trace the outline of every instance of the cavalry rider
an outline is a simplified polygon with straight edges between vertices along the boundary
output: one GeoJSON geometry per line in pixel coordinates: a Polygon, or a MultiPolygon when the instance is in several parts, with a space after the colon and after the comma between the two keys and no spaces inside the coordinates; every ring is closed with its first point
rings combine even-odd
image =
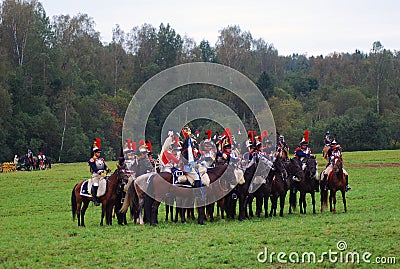
{"type": "Polygon", "coordinates": [[[178,168],[179,164],[179,154],[178,154],[181,148],[179,144],[179,139],[176,135],[174,139],[174,132],[169,130],[168,135],[168,136],[163,145],[160,154],[160,160],[162,167],[161,173],[162,172],[167,172],[171,173],[173,168],[178,168]]]}
{"type": "MultiPolygon", "coordinates": [[[[332,162],[336,156],[342,157],[342,150],[340,146],[337,142],[335,138],[334,138],[330,144],[330,148],[328,151],[328,163],[326,169],[322,172],[323,176],[323,181],[325,185],[325,190],[327,187],[327,179],[328,175],[332,172],[333,168],[333,164],[332,162]]],[[[348,175],[347,171],[343,168],[342,168],[346,178],[346,191],[351,190],[351,187],[349,187],[348,182],[348,175]]]]}
{"type": "Polygon", "coordinates": [[[90,179],[89,178],[88,191],[92,196],[94,205],[97,206],[100,204],[99,199],[97,196],[97,192],[100,180],[105,178],[107,172],[111,171],[110,170],[107,166],[103,158],[100,157],[101,153],[100,143],[100,139],[96,138],[92,147],[92,157],[89,161],[90,171],[92,175],[90,179]]]}
{"type": "Polygon", "coordinates": [[[229,163],[231,159],[232,146],[231,144],[227,142],[228,143],[224,143],[222,151],[218,151],[216,155],[217,163],[220,165],[225,165],[229,164],[229,163]]]}
{"type": "Polygon", "coordinates": [[[286,156],[285,160],[282,161],[286,161],[289,155],[289,148],[286,142],[285,141],[284,136],[278,133],[278,140],[275,149],[276,151],[281,153],[281,156],[286,156]]]}
{"type": "Polygon", "coordinates": [[[183,165],[183,169],[186,173],[188,180],[196,187],[201,187],[201,182],[200,175],[196,169],[195,165],[198,159],[198,152],[197,145],[196,141],[192,135],[191,130],[187,125],[181,131],[185,139],[182,146],[181,154],[183,158],[181,160],[183,165]]]}
{"type": "Polygon", "coordinates": [[[149,158],[148,150],[148,146],[146,145],[144,140],[139,141],[140,145],[141,145],[138,150],[139,151],[139,155],[137,159],[138,161],[138,167],[136,173],[136,175],[137,177],[150,172],[153,170],[153,164],[152,164],[150,159],[149,158]]]}
{"type": "Polygon", "coordinates": [[[326,146],[330,146],[330,145],[332,141],[330,136],[330,132],[328,130],[325,135],[324,141],[324,145],[326,146]]]}
{"type": "Polygon", "coordinates": [[[309,139],[308,134],[308,130],[305,130],[304,135],[300,143],[298,148],[296,148],[295,153],[295,157],[297,158],[301,165],[303,171],[305,170],[306,166],[306,161],[308,157],[312,156],[311,152],[311,148],[308,147],[308,143],[309,139]]]}
{"type": "Polygon", "coordinates": [[[200,155],[199,160],[202,166],[206,167],[207,168],[213,167],[216,157],[216,147],[214,143],[211,138],[212,134],[212,130],[206,130],[207,138],[204,138],[200,143],[200,149],[199,151],[200,155]]]}

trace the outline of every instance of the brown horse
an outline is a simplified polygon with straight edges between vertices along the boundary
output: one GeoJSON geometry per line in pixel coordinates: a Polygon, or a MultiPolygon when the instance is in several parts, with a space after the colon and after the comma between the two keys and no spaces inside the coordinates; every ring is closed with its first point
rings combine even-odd
{"type": "MultiPolygon", "coordinates": [[[[282,172],[277,171],[269,176],[273,177],[267,179],[267,188],[270,189],[271,208],[269,216],[276,216],[277,207],[278,201],[278,197],[280,202],[280,211],[279,216],[283,216],[285,200],[288,189],[290,189],[290,181],[287,177],[288,172],[288,168],[285,164],[284,170],[282,167],[282,172]]],[[[279,160],[281,156],[277,155],[277,160],[279,160]]],[[[291,161],[292,162],[293,158],[291,161]]],[[[279,163],[281,162],[276,162],[279,163]]]]}
{"type": "Polygon", "coordinates": [[[330,212],[336,213],[336,192],[341,190],[344,208],[344,211],[347,212],[347,207],[345,194],[346,192],[346,177],[343,171],[343,161],[341,156],[334,156],[334,158],[332,161],[333,168],[332,172],[328,176],[328,182],[323,182],[323,185],[327,184],[327,189],[321,187],[321,213],[323,210],[323,208],[327,206],[328,189],[329,191],[330,212]],[[333,202],[333,207],[331,206],[333,202]]]}
{"type": "MultiPolygon", "coordinates": [[[[176,197],[177,207],[187,207],[188,201],[184,201],[188,194],[188,193],[194,191],[196,194],[196,201],[199,215],[198,224],[204,224],[205,216],[204,208],[207,203],[207,197],[211,197],[212,191],[211,185],[207,187],[195,188],[196,189],[191,188],[177,187],[172,184],[173,180],[172,174],[167,172],[162,172],[157,174],[155,173],[147,174],[142,177],[135,180],[135,184],[143,191],[135,194],[140,196],[139,200],[145,200],[145,212],[147,211],[150,214],[149,219],[151,225],[157,225],[158,220],[158,208],[161,202],[167,200],[165,199],[169,196],[176,197]],[[145,194],[143,190],[146,190],[146,196],[145,194]],[[151,194],[149,198],[147,194],[151,194]],[[146,210],[147,206],[150,210],[146,210]],[[143,195],[146,197],[141,197],[143,195]]],[[[210,179],[210,183],[214,182],[223,175],[227,168],[227,166],[218,166],[207,170],[210,179]]],[[[126,202],[127,203],[132,200],[129,196],[134,196],[133,189],[129,188],[127,193],[126,202]]],[[[124,204],[121,210],[127,210],[128,206],[124,204]]]]}
{"type": "MultiPolygon", "coordinates": [[[[100,224],[102,227],[103,223],[104,215],[106,218],[106,225],[112,225],[112,212],[115,202],[117,195],[117,191],[118,187],[121,183],[125,176],[124,170],[120,169],[116,169],[114,173],[107,179],[107,189],[105,194],[101,197],[99,199],[102,205],[102,212],[100,224]]],[[[78,220],[78,226],[85,226],[84,220],[84,216],[89,204],[93,199],[90,197],[84,196],[80,194],[81,186],[86,181],[82,181],[75,185],[72,191],[71,198],[72,211],[73,221],[77,215],[78,220]]]]}
{"type": "Polygon", "coordinates": [[[322,154],[324,159],[328,160],[328,152],[330,148],[330,145],[325,145],[323,149],[322,154]]]}

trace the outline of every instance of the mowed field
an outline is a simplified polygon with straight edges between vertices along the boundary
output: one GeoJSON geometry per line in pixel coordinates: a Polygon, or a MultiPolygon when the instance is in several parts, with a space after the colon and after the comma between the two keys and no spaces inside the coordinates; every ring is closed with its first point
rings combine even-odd
{"type": "MultiPolygon", "coordinates": [[[[307,215],[300,215],[298,211],[288,216],[288,202],[285,203],[285,217],[255,218],[245,221],[217,219],[214,223],[207,222],[203,227],[193,221],[186,224],[165,222],[165,205],[160,206],[159,227],[133,225],[131,220],[128,226],[118,226],[115,218],[113,226],[99,226],[101,213],[100,208],[90,205],[86,215],[86,228],[77,228],[77,222],[72,220],[71,207],[71,191],[75,184],[89,176],[87,163],[55,164],[51,170],[0,174],[0,224],[1,228],[0,249],[0,268],[270,268],[322,268],[355,267],[367,268],[378,267],[397,268],[400,263],[400,150],[392,151],[354,152],[344,153],[345,167],[349,173],[352,190],[347,193],[348,212],[344,213],[340,194],[338,193],[337,215],[327,211],[320,213],[319,193],[317,193],[317,214],[312,214],[311,201],[308,195],[307,215]]],[[[325,161],[318,155],[319,172],[325,167],[325,161]]],[[[108,162],[109,166],[115,167],[114,163],[108,162]]]]}

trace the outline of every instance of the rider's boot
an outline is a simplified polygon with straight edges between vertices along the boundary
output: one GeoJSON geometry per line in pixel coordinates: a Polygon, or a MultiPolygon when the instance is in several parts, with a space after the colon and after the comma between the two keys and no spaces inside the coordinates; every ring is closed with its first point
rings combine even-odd
{"type": "Polygon", "coordinates": [[[92,186],[91,191],[92,196],[94,205],[97,206],[99,206],[100,205],[99,198],[98,199],[97,194],[98,186],[92,186]]]}
{"type": "Polygon", "coordinates": [[[349,187],[348,182],[348,175],[346,175],[346,192],[352,189],[353,188],[349,187]]]}

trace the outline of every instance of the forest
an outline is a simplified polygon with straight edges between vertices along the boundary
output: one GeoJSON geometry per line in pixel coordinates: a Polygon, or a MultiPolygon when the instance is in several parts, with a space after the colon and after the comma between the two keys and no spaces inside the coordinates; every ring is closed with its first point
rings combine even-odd
{"type": "MultiPolygon", "coordinates": [[[[1,3],[0,18],[0,162],[12,160],[15,154],[25,154],[28,148],[36,154],[40,151],[51,157],[53,162],[66,162],[87,161],[94,137],[101,137],[103,154],[107,160],[115,159],[120,152],[122,126],[126,109],[132,97],[142,84],[161,71],[179,64],[194,62],[211,62],[226,65],[243,73],[256,84],[266,99],[273,113],[277,131],[284,135],[289,146],[294,149],[301,139],[305,128],[310,131],[310,145],[315,153],[321,152],[325,131],[335,135],[345,151],[388,149],[400,148],[400,52],[387,50],[380,41],[372,42],[370,51],[365,52],[356,49],[353,53],[333,52],[326,56],[311,56],[296,54],[289,56],[280,55],[272,40],[268,41],[255,37],[248,31],[243,31],[239,25],[229,25],[220,30],[215,45],[204,39],[198,44],[190,36],[178,34],[168,22],[155,26],[145,23],[125,32],[116,24],[113,30],[111,43],[106,44],[101,41],[100,33],[95,30],[95,22],[89,14],[61,15],[49,19],[40,1],[5,0],[1,3]]],[[[146,132],[156,148],[159,134],[158,127],[172,109],[185,100],[184,89],[177,89],[170,96],[166,96],[151,114],[146,132]]],[[[230,106],[249,127],[252,120],[245,107],[227,92],[211,88],[203,88],[198,95],[216,99],[230,106]]],[[[192,126],[202,132],[209,128],[216,128],[212,122],[198,123],[192,126]]]]}

